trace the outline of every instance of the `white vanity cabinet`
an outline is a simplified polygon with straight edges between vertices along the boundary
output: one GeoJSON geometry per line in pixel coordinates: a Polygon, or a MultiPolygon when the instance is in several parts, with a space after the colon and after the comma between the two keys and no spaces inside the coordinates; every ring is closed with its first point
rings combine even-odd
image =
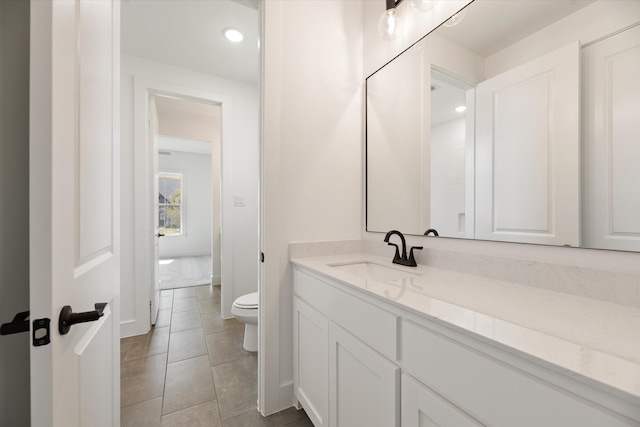
{"type": "Polygon", "coordinates": [[[330,322],[329,386],[330,414],[331,426],[341,427],[360,426],[399,427],[399,395],[400,373],[399,367],[391,362],[333,322],[330,322]]]}
{"type": "Polygon", "coordinates": [[[357,426],[378,427],[399,427],[400,369],[392,360],[396,358],[398,317],[345,292],[309,274],[296,270],[294,274],[294,374],[294,384],[295,394],[315,426],[348,427],[357,426]]]}
{"type": "Polygon", "coordinates": [[[329,426],[328,413],[328,383],[329,329],[329,320],[319,312],[298,298],[294,298],[294,331],[295,351],[294,355],[295,391],[297,398],[303,406],[316,427],[324,427],[329,426]]]}
{"type": "Polygon", "coordinates": [[[401,404],[401,427],[436,427],[440,426],[473,427],[480,427],[483,425],[435,392],[409,375],[403,373],[401,392],[402,399],[401,404]]]}
{"type": "Polygon", "coordinates": [[[296,397],[305,409],[315,426],[346,427],[425,427],[494,426],[597,427],[640,426],[640,407],[637,400],[563,371],[557,367],[472,333],[387,300],[310,270],[296,266],[294,270],[294,388],[296,397]]]}

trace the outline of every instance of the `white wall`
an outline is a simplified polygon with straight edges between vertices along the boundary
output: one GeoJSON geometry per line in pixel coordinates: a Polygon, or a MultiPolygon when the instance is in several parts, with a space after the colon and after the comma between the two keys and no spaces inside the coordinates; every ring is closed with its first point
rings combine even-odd
{"type": "MultiPolygon", "coordinates": [[[[0,323],[10,322],[16,313],[29,310],[29,71],[29,37],[30,29],[29,2],[19,1],[0,1],[0,323]]],[[[28,332],[0,337],[0,426],[30,425],[30,367],[29,363],[30,339],[28,332]]]]}
{"type": "Polygon", "coordinates": [[[263,157],[264,176],[263,183],[264,216],[263,243],[265,258],[260,304],[268,309],[261,312],[260,337],[264,350],[260,356],[260,370],[266,379],[260,384],[262,412],[267,415],[294,404],[293,390],[292,269],[288,260],[288,242],[353,239],[360,238],[363,228],[363,138],[362,1],[352,0],[333,1],[271,0],[263,3],[264,52],[263,157]]]}
{"type": "MultiPolygon", "coordinates": [[[[134,76],[212,92],[227,96],[232,104],[225,107],[223,114],[232,114],[231,145],[233,153],[223,153],[223,158],[231,158],[230,162],[223,165],[223,174],[229,172],[232,182],[222,182],[223,187],[231,189],[225,197],[233,201],[233,195],[245,196],[245,207],[231,207],[231,230],[226,237],[232,241],[232,250],[223,255],[232,261],[231,299],[227,307],[222,308],[228,312],[235,297],[257,290],[258,282],[259,236],[258,232],[259,216],[259,94],[258,87],[139,58],[123,55],[121,74],[121,133],[122,203],[121,207],[122,231],[121,299],[122,303],[121,322],[134,324],[148,317],[148,303],[146,313],[144,304],[136,306],[137,299],[145,298],[149,284],[136,283],[136,269],[148,267],[136,262],[134,215],[135,194],[134,183],[134,170],[145,166],[135,163],[133,110],[134,76]]],[[[132,327],[122,331],[123,336],[146,332],[145,328],[132,327]]]]}
{"type": "MultiPolygon", "coordinates": [[[[437,230],[440,235],[464,237],[464,229],[458,230],[458,215],[465,212],[465,157],[466,143],[465,132],[466,124],[465,117],[438,125],[431,130],[431,185],[430,189],[431,199],[431,226],[437,230]]],[[[465,221],[460,221],[463,225],[465,221]]]]}
{"type": "Polygon", "coordinates": [[[182,234],[178,236],[167,235],[159,240],[159,253],[161,258],[187,256],[211,255],[211,247],[212,216],[211,201],[211,155],[172,151],[170,155],[160,155],[158,159],[158,167],[160,173],[164,172],[181,173],[183,177],[183,190],[182,194],[183,212],[183,225],[182,234]]]}

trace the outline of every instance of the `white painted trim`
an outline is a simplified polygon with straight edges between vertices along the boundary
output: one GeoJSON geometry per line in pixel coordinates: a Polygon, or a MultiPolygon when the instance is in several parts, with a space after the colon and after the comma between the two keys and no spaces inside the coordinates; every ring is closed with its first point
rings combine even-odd
{"type": "MultiPolygon", "coordinates": [[[[153,149],[148,143],[148,99],[151,94],[179,97],[221,105],[222,143],[221,179],[222,183],[220,228],[222,229],[221,246],[221,254],[233,254],[233,240],[224,236],[230,236],[233,230],[232,151],[232,104],[230,96],[168,82],[134,76],[134,103],[133,107],[134,127],[134,201],[135,233],[134,239],[135,269],[135,318],[121,324],[122,334],[137,335],[150,331],[149,303],[153,290],[153,241],[154,227],[152,194],[153,178],[152,163],[153,149]],[[129,327],[130,321],[136,325],[129,327]]],[[[223,279],[221,288],[223,316],[231,317],[231,313],[225,313],[225,307],[231,307],[233,295],[230,288],[232,281],[232,256],[222,256],[221,274],[223,279]]],[[[217,229],[215,215],[212,230],[217,229]]]]}
{"type": "MultiPolygon", "coordinates": [[[[189,257],[208,256],[212,256],[212,252],[210,251],[189,251],[187,252],[179,252],[162,255],[161,258],[165,259],[168,258],[189,257]]],[[[164,237],[168,237],[170,236],[166,236],[164,237]]]]}
{"type": "Polygon", "coordinates": [[[280,50],[282,5],[280,1],[268,2],[261,0],[259,10],[260,15],[261,53],[261,82],[260,86],[261,100],[260,117],[261,163],[260,246],[266,262],[260,264],[259,283],[259,304],[262,308],[259,313],[258,390],[258,409],[265,417],[291,405],[286,403],[294,401],[292,384],[281,389],[280,378],[280,295],[281,253],[287,254],[280,243],[281,236],[280,195],[280,125],[281,121],[280,100],[282,92],[280,50]],[[266,50],[269,50],[269,62],[265,60],[266,50]],[[265,28],[268,14],[269,28],[265,28]],[[269,87],[265,85],[268,76],[269,87]],[[268,97],[268,109],[265,102],[268,97]]]}

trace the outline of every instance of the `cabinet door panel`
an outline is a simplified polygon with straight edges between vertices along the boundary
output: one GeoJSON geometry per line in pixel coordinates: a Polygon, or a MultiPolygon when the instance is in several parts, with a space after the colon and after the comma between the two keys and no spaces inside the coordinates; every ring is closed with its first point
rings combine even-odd
{"type": "Polygon", "coordinates": [[[593,402],[577,396],[570,392],[551,385],[527,373],[464,345],[435,331],[406,320],[402,327],[402,351],[404,368],[414,376],[451,402],[487,425],[511,427],[563,427],[567,426],[616,427],[635,425],[632,420],[622,418],[593,402]]]}
{"type": "Polygon", "coordinates": [[[482,425],[433,391],[410,376],[406,374],[402,376],[402,386],[401,390],[402,400],[401,427],[478,427],[482,425]]]}
{"type": "Polygon", "coordinates": [[[387,427],[399,426],[399,387],[400,371],[398,367],[347,332],[335,324],[331,323],[329,328],[330,336],[329,373],[329,382],[331,401],[331,408],[330,415],[332,427],[374,426],[387,427]]]}
{"type": "Polygon", "coordinates": [[[294,386],[297,399],[301,402],[309,417],[316,427],[328,426],[328,346],[329,342],[328,319],[298,298],[294,298],[294,331],[295,347],[294,358],[295,382],[294,386]]]}

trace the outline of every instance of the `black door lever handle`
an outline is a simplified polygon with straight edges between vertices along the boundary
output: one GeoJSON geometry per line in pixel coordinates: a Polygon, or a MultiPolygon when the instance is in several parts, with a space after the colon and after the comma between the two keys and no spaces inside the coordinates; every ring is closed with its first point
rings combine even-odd
{"type": "Polygon", "coordinates": [[[28,320],[29,315],[29,311],[25,311],[16,314],[11,322],[7,323],[1,325],[0,330],[0,335],[7,335],[12,334],[29,331],[29,324],[28,320]]]}
{"type": "Polygon", "coordinates": [[[95,303],[95,311],[77,313],[73,313],[71,306],[64,306],[61,311],[58,325],[60,334],[64,335],[68,333],[71,326],[75,324],[93,321],[97,320],[104,315],[103,311],[107,304],[108,303],[95,303]]]}

